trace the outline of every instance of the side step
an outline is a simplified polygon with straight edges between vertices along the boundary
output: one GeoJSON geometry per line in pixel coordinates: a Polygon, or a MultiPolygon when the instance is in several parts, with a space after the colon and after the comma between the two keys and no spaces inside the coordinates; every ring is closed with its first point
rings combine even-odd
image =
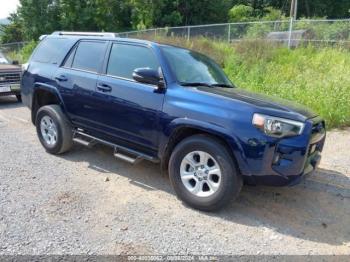
{"type": "Polygon", "coordinates": [[[104,144],[108,146],[110,146],[114,148],[114,154],[113,152],[114,157],[132,164],[136,164],[143,160],[147,160],[155,163],[159,163],[159,159],[135,150],[119,145],[100,139],[85,133],[79,129],[74,132],[73,141],[82,145],[90,148],[97,144],[98,143],[104,144]]]}
{"type": "Polygon", "coordinates": [[[118,152],[118,148],[116,146],[114,149],[114,157],[127,162],[132,164],[136,164],[140,162],[141,160],[142,162],[142,158],[140,156],[132,157],[134,156],[129,156],[129,154],[118,152]]]}
{"type": "Polygon", "coordinates": [[[92,141],[88,141],[78,137],[74,137],[73,140],[75,142],[84,146],[89,147],[90,147],[90,148],[94,146],[95,144],[93,140],[92,141]]]}

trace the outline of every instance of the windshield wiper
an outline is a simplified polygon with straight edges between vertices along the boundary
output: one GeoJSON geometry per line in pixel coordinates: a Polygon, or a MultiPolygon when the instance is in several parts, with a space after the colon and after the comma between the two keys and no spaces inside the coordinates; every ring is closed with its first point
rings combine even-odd
{"type": "Polygon", "coordinates": [[[183,86],[198,86],[215,87],[221,87],[234,88],[234,86],[232,85],[221,83],[211,84],[203,82],[191,82],[193,83],[181,82],[183,83],[179,83],[183,86]]]}
{"type": "Polygon", "coordinates": [[[229,84],[219,83],[215,84],[212,84],[211,87],[221,87],[234,88],[234,86],[229,84]]]}
{"type": "Polygon", "coordinates": [[[212,87],[210,84],[202,82],[181,82],[181,84],[180,82],[181,86],[186,86],[184,87],[189,86],[193,86],[193,87],[197,86],[201,86],[212,87]]]}

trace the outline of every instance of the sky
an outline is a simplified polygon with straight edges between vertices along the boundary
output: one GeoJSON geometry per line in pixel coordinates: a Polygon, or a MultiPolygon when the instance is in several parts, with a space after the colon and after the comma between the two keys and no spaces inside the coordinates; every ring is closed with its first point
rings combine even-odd
{"type": "Polygon", "coordinates": [[[2,18],[6,18],[8,17],[10,13],[14,12],[19,4],[19,0],[0,0],[0,19],[2,18]]]}

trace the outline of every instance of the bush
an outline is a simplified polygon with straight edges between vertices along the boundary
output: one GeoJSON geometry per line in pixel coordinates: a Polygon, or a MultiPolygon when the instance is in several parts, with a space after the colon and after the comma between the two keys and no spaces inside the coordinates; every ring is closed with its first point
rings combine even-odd
{"type": "Polygon", "coordinates": [[[264,47],[264,43],[261,47],[251,48],[245,43],[232,48],[232,54],[226,59],[224,69],[233,82],[243,88],[256,92],[279,97],[294,101],[307,106],[326,119],[329,128],[350,126],[350,108],[349,104],[350,98],[350,57],[347,50],[339,48],[327,48],[317,49],[310,46],[293,50],[289,50],[284,47],[264,47]]]}
{"type": "Polygon", "coordinates": [[[207,54],[218,62],[232,81],[241,88],[255,92],[279,97],[297,102],[307,106],[323,117],[327,121],[327,128],[332,128],[350,126],[350,60],[349,51],[340,47],[333,48],[329,47],[317,48],[310,46],[290,50],[285,47],[264,41],[251,40],[232,44],[212,41],[204,38],[193,39],[185,42],[182,38],[165,38],[158,41],[186,47],[207,54]]]}
{"type": "Polygon", "coordinates": [[[315,39],[320,40],[344,40],[349,39],[350,41],[350,37],[349,22],[342,21],[326,22],[321,22],[306,20],[299,20],[294,23],[294,29],[307,29],[312,31],[315,35],[315,39]]]}
{"type": "MultiPolygon", "coordinates": [[[[206,54],[218,62],[235,85],[254,92],[275,96],[294,101],[307,106],[319,114],[326,120],[328,128],[332,128],[350,126],[350,58],[348,49],[340,47],[333,47],[316,48],[312,46],[301,47],[291,51],[285,47],[262,40],[247,40],[232,44],[215,41],[203,37],[193,38],[188,42],[179,37],[170,37],[158,36],[156,41],[163,43],[186,47],[206,54]]],[[[37,43],[31,42],[15,55],[22,62],[26,62],[37,43]]]]}
{"type": "Polygon", "coordinates": [[[22,64],[27,62],[31,55],[38,43],[34,41],[30,41],[32,42],[27,43],[23,48],[18,51],[14,51],[9,53],[8,55],[10,59],[19,61],[22,64]]]}
{"type": "Polygon", "coordinates": [[[257,19],[254,16],[254,9],[250,6],[249,6],[241,4],[240,5],[236,5],[231,9],[229,11],[229,21],[232,22],[241,22],[252,21],[253,19],[257,19]]]}

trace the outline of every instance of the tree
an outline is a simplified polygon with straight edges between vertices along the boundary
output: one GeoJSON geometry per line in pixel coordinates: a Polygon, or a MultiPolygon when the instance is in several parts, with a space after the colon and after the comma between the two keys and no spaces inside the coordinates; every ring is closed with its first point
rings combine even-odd
{"type": "Polygon", "coordinates": [[[218,0],[214,1],[210,0],[204,0],[200,1],[194,0],[179,0],[179,11],[183,18],[182,25],[194,25],[199,24],[220,23],[227,22],[228,18],[228,14],[227,10],[232,6],[232,1],[228,0],[218,0]]]}
{"type": "Polygon", "coordinates": [[[206,24],[211,23],[221,23],[227,21],[227,14],[226,10],[231,6],[231,0],[218,0],[214,1],[210,0],[203,0],[201,1],[195,0],[130,0],[131,11],[132,15],[132,24],[135,29],[141,29],[153,27],[175,26],[184,25],[206,24]]]}
{"type": "Polygon", "coordinates": [[[130,22],[131,12],[130,4],[128,1],[120,0],[96,0],[96,7],[94,17],[95,22],[97,26],[100,30],[107,31],[112,31],[112,32],[125,30],[129,29],[132,25],[131,20],[130,22]]]}
{"type": "Polygon", "coordinates": [[[229,11],[229,21],[232,22],[240,22],[251,21],[255,20],[253,7],[241,4],[240,5],[236,5],[231,9],[229,11]]]}
{"type": "Polygon", "coordinates": [[[59,20],[59,8],[60,0],[20,0],[20,6],[17,12],[19,17],[20,17],[23,28],[24,36],[27,40],[36,40],[41,36],[39,35],[47,34],[60,29],[59,20]]]}
{"type": "Polygon", "coordinates": [[[9,19],[10,23],[6,25],[1,25],[0,27],[0,31],[2,31],[1,39],[1,43],[8,43],[19,42],[23,41],[23,31],[22,24],[20,21],[19,16],[15,13],[14,13],[10,15],[9,19]]]}
{"type": "Polygon", "coordinates": [[[63,30],[72,31],[97,31],[98,27],[96,23],[94,18],[96,7],[96,1],[90,0],[60,0],[60,9],[59,18],[56,20],[59,22],[60,26],[63,30]]]}
{"type": "MultiPolygon", "coordinates": [[[[282,18],[284,14],[289,14],[290,0],[173,0],[20,0],[20,5],[9,26],[3,26],[2,31],[4,31],[3,41],[22,40],[37,40],[40,35],[49,34],[57,30],[80,31],[125,31],[133,29],[141,29],[159,27],[206,24],[217,23],[250,21],[255,20],[274,20],[282,18]]],[[[349,17],[350,0],[299,0],[298,11],[298,17],[317,17],[340,18],[349,17]]]]}

